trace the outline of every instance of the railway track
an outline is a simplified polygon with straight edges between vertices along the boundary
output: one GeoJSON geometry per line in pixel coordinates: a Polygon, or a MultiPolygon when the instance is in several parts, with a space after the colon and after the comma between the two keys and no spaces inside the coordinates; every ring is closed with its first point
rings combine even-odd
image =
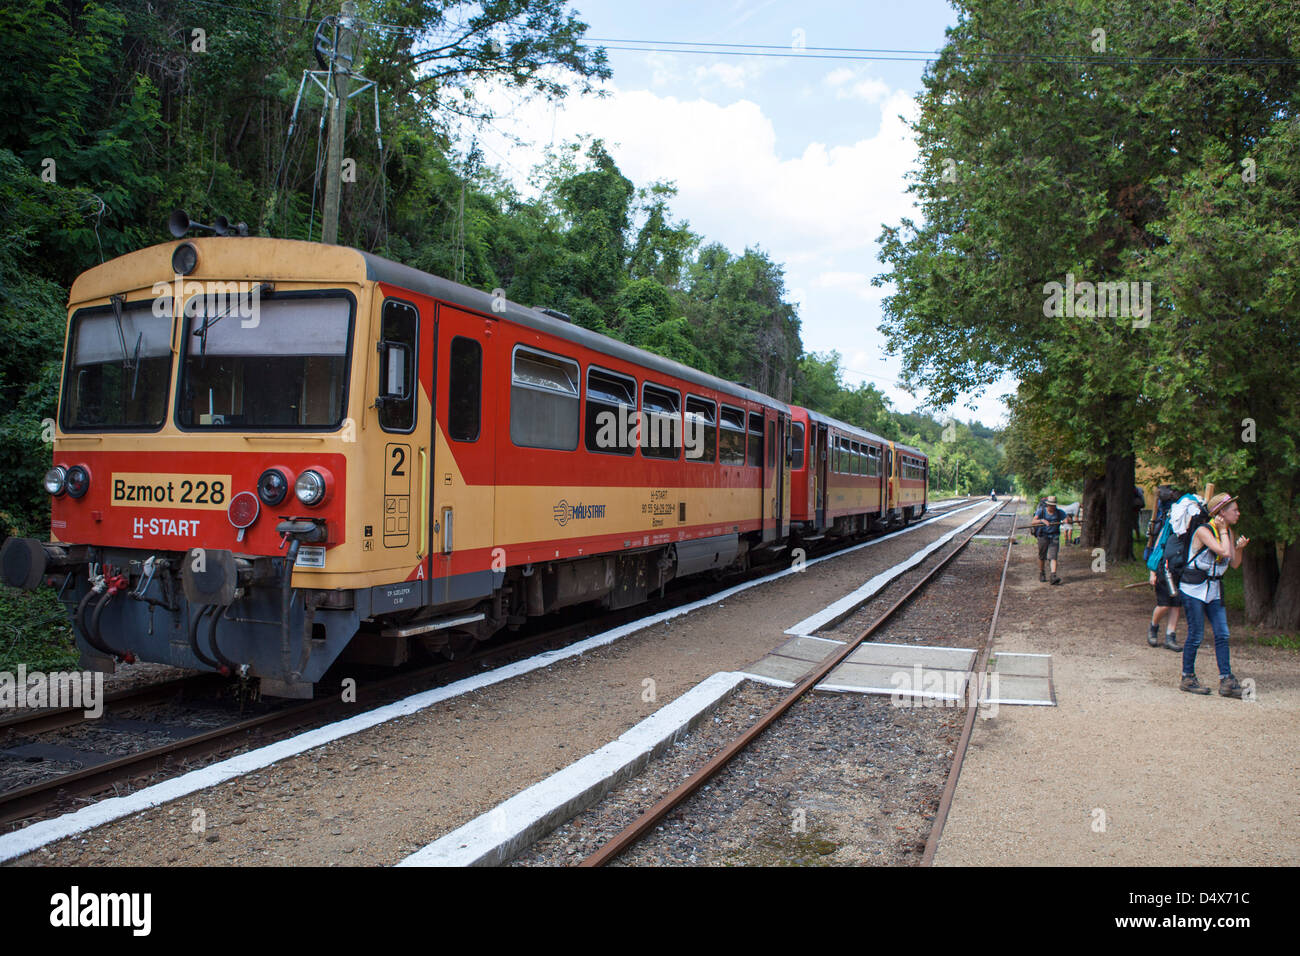
{"type": "MultiPolygon", "coordinates": [[[[63,812],[67,804],[111,791],[115,795],[132,789],[160,773],[188,770],[217,758],[354,715],[358,704],[332,696],[293,704],[178,739],[159,746],[124,755],[0,793],[0,828],[10,831],[26,821],[63,812]]],[[[584,639],[593,633],[701,599],[718,591],[772,573],[771,563],[719,581],[693,581],[637,607],[578,620],[503,644],[480,648],[462,657],[406,671],[357,686],[357,699],[365,699],[367,708],[450,682],[478,672],[584,639]]],[[[153,702],[221,683],[221,678],[204,674],[121,691],[105,697],[105,704],[120,708],[153,702]]],[[[86,721],[81,710],[66,708],[13,715],[0,721],[0,733],[35,735],[73,728],[86,721]]],[[[838,551],[861,541],[854,539],[834,544],[822,543],[810,549],[814,556],[838,551]]]]}
{"type": "MultiPolygon", "coordinates": [[[[999,509],[991,513],[887,610],[860,634],[827,658],[766,713],[698,770],[579,864],[583,867],[605,866],[639,841],[675,809],[680,806],[760,736],[809,691],[815,687],[876,631],[884,625],[954,559],[986,526],[999,516],[999,509]]],[[[942,816],[937,816],[930,838],[935,847],[928,845],[922,862],[927,865],[932,859],[957,779],[973,726],[976,708],[968,705],[964,731],[950,771],[940,809],[942,816]]],[[[1001,603],[1015,522],[1014,517],[1007,541],[1007,551],[992,624],[977,659],[975,674],[981,674],[986,663],[1001,603]]]]}

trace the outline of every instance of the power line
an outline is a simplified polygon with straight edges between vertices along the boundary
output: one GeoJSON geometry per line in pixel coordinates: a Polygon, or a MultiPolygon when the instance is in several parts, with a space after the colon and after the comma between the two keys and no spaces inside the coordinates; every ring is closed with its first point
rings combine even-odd
{"type": "MultiPolygon", "coordinates": [[[[647,52],[692,54],[715,56],[761,57],[821,60],[896,62],[931,62],[941,57],[945,51],[882,51],[891,55],[867,50],[847,52],[809,52],[818,49],[851,51],[853,48],[818,48],[760,47],[756,49],[730,49],[721,44],[683,44],[689,48],[643,45],[632,46],[612,44],[651,42],[634,40],[612,41],[593,41],[603,43],[602,49],[626,52],[647,52]]],[[[1300,65],[1300,59],[1280,58],[1180,57],[1130,56],[1118,54],[1015,53],[1000,53],[988,51],[949,51],[959,61],[970,59],[1004,63],[1037,62],[1070,65],[1104,65],[1114,63],[1184,65],[1300,65]]]]}
{"type": "MultiPolygon", "coordinates": [[[[621,52],[651,52],[701,55],[887,62],[932,62],[947,53],[958,60],[982,60],[1007,63],[1034,62],[1080,65],[1124,63],[1129,64],[1279,66],[1300,66],[1300,58],[1276,57],[1175,56],[1133,55],[1114,53],[1053,53],[899,49],[893,48],[824,47],[793,47],[789,44],[754,44],[713,41],[664,40],[610,37],[585,37],[582,42],[603,45],[603,49],[621,52]]],[[[463,36],[463,28],[388,24],[356,18],[363,28],[387,33],[405,33],[416,37],[449,40],[463,36]]],[[[221,0],[188,0],[195,4],[264,17],[314,24],[316,19],[239,5],[221,0]]]]}

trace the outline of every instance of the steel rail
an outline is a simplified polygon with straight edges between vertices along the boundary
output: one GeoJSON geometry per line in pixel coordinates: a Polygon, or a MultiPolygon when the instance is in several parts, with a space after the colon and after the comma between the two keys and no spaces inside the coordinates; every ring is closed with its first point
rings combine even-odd
{"type": "MultiPolygon", "coordinates": [[[[85,707],[58,707],[27,710],[0,718],[0,732],[32,734],[73,726],[89,719],[84,716],[85,707]]],[[[221,680],[216,674],[200,674],[137,686],[105,694],[101,702],[106,706],[128,703],[153,701],[182,693],[187,689],[202,690],[205,685],[221,680]]]]}
{"type": "Polygon", "coordinates": [[[930,569],[916,584],[855,639],[847,643],[796,685],[790,693],[688,779],[663,797],[627,827],[579,863],[580,867],[604,866],[636,842],[665,816],[685,800],[758,737],[808,691],[812,689],[862,643],[886,622],[958,554],[996,516],[999,509],[993,509],[981,524],[977,527],[947,555],[930,569]]]}
{"type": "Polygon", "coordinates": [[[951,805],[965,757],[972,735],[978,708],[979,695],[983,688],[984,674],[996,629],[1004,592],[1010,558],[1014,542],[1018,515],[1013,514],[996,602],[989,629],[972,674],[972,680],[976,686],[976,696],[974,705],[969,701],[969,686],[966,718],[961,736],[922,856],[921,866],[932,866],[951,805]]]}
{"type": "MultiPolygon", "coordinates": [[[[239,748],[246,742],[235,738],[256,732],[263,735],[259,746],[311,724],[315,715],[322,713],[340,718],[356,714],[356,707],[332,696],[294,705],[176,740],[160,746],[55,776],[23,787],[0,792],[0,826],[7,826],[45,811],[59,798],[92,796],[140,775],[156,773],[171,763],[201,759],[239,748]]],[[[513,660],[543,648],[565,646],[601,630],[698,600],[718,590],[718,581],[689,582],[667,597],[616,612],[578,621],[506,644],[478,649],[465,656],[405,672],[357,688],[371,697],[406,686],[411,694],[428,688],[430,680],[468,676],[502,658],[513,660]]],[[[80,711],[68,708],[42,715],[21,715],[6,719],[11,728],[47,721],[51,722],[40,730],[48,731],[80,722],[80,711]]],[[[125,690],[105,698],[147,697],[152,691],[160,696],[177,691],[177,686],[197,678],[187,678],[138,689],[125,690]]],[[[770,573],[770,565],[759,565],[731,577],[722,587],[730,587],[770,573]]],[[[857,537],[809,551],[831,553],[857,543],[857,537]]],[[[197,679],[212,679],[207,673],[197,679]]]]}

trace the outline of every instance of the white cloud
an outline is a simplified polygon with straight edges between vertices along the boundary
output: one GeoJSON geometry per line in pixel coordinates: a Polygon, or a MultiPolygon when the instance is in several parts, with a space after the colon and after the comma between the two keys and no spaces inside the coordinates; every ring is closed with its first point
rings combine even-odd
{"type": "MultiPolygon", "coordinates": [[[[528,146],[509,148],[502,137],[499,152],[510,154],[509,176],[542,160],[543,147],[585,135],[603,140],[624,174],[640,187],[660,179],[675,182],[679,190],[671,209],[707,240],[721,242],[734,252],[759,245],[784,267],[791,300],[799,303],[805,348],[816,351],[835,349],[854,358],[850,367],[869,374],[900,408],[911,409],[918,402],[893,385],[900,360],[884,356],[880,302],[890,291],[869,284],[879,271],[876,241],[881,225],[916,215],[904,176],[915,165],[915,145],[906,118],[916,115],[912,96],[849,70],[830,73],[821,87],[867,100],[860,86],[875,99],[863,109],[880,117],[873,134],[848,143],[780,140],[775,124],[759,104],[745,97],[724,105],[706,97],[680,98],[645,89],[626,91],[608,83],[608,97],[572,97],[555,113],[547,103],[526,104],[491,128],[477,131],[480,141],[512,133],[528,146]]],[[[985,421],[1000,418],[1001,403],[986,396],[976,402],[985,421]]],[[[726,73],[709,67],[699,69],[723,83],[726,73]]],[[[845,373],[849,381],[862,381],[861,374],[845,373]]],[[[663,68],[676,67],[671,57],[664,57],[663,68]]],[[[516,184],[531,194],[519,176],[516,184]]]]}
{"type": "Polygon", "coordinates": [[[859,99],[871,103],[881,102],[888,98],[893,90],[885,81],[869,76],[862,76],[855,70],[848,68],[837,68],[825,76],[823,82],[834,90],[837,99],[859,99]]]}
{"type": "Polygon", "coordinates": [[[675,82],[681,78],[682,72],[676,56],[671,54],[652,52],[645,55],[644,61],[651,71],[651,84],[655,87],[662,87],[675,82]]]}
{"type": "Polygon", "coordinates": [[[698,85],[703,86],[718,84],[730,89],[743,90],[747,81],[759,74],[757,68],[751,65],[726,63],[715,63],[708,66],[699,66],[694,69],[694,79],[698,85]]]}

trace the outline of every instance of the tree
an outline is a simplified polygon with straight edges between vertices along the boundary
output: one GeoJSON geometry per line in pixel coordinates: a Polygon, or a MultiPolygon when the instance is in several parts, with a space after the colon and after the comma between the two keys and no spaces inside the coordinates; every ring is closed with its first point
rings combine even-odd
{"type": "Polygon", "coordinates": [[[1224,144],[1211,143],[1171,197],[1165,224],[1171,242],[1145,259],[1164,292],[1168,311],[1154,327],[1159,350],[1144,379],[1148,392],[1162,394],[1143,457],[1178,472],[1197,474],[1240,496],[1241,529],[1253,539],[1243,556],[1247,619],[1290,631],[1300,630],[1300,393],[1290,385],[1300,333],[1300,226],[1300,129],[1293,114],[1278,119],[1247,156],[1230,152],[1224,144]]]}
{"type": "Polygon", "coordinates": [[[1162,396],[1144,396],[1140,387],[1157,351],[1149,320],[1109,283],[1130,283],[1133,258],[1168,242],[1157,226],[1171,179],[1181,176],[1206,143],[1221,142],[1238,154],[1286,104],[1295,87],[1296,71],[1288,62],[1264,65],[1204,61],[1290,51],[1297,14],[1292,9],[1244,19],[1229,0],[1191,6],[1166,0],[1133,0],[1105,6],[1052,1],[1029,12],[1012,0],[959,3],[959,21],[925,81],[916,128],[922,161],[912,187],[926,219],[921,227],[908,220],[881,233],[882,257],[890,269],[875,281],[894,284],[883,327],[893,351],[903,354],[906,380],[925,385],[941,406],[990,383],[1007,370],[1021,375],[1024,402],[1042,406],[1071,465],[1085,476],[1085,510],[1105,518],[1102,541],[1111,561],[1131,560],[1135,447],[1162,396]],[[1098,54],[1094,30],[1104,11],[1108,57],[1098,54]]]}

